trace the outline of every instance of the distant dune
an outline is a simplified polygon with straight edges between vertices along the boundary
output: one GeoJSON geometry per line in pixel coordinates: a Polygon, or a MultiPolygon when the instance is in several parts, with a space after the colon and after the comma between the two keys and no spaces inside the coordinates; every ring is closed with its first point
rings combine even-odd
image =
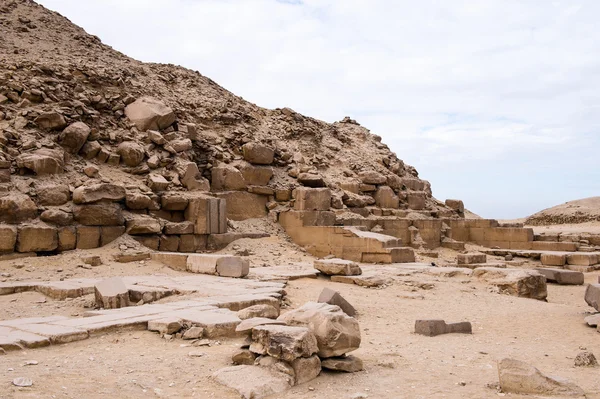
{"type": "Polygon", "coordinates": [[[571,201],[543,210],[528,217],[525,222],[526,225],[539,225],[572,224],[589,222],[600,221],[600,196],[571,201]]]}

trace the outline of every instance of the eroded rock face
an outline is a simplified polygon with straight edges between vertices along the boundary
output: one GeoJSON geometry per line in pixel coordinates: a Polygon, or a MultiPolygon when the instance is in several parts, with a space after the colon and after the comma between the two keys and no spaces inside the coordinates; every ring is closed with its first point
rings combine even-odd
{"type": "Polygon", "coordinates": [[[125,198],[126,194],[126,191],[124,187],[119,185],[107,183],[101,183],[88,186],[81,186],[74,190],[73,195],[73,202],[77,204],[85,204],[97,202],[102,200],[107,201],[119,201],[125,198]]]}
{"type": "Polygon", "coordinates": [[[544,375],[536,368],[524,362],[507,358],[498,363],[498,367],[500,387],[504,392],[522,394],[533,394],[565,396],[583,396],[585,392],[578,386],[569,382],[552,378],[544,375]]]}
{"type": "Polygon", "coordinates": [[[27,169],[38,175],[46,175],[62,173],[64,168],[64,157],[62,151],[43,148],[33,152],[19,155],[16,159],[17,167],[27,169]]]}
{"type": "Polygon", "coordinates": [[[290,362],[302,357],[310,357],[318,351],[317,340],[309,328],[305,327],[294,327],[278,325],[262,325],[257,327],[253,328],[252,333],[253,342],[250,347],[251,352],[263,355],[268,355],[274,358],[290,362]]]}
{"type": "Polygon", "coordinates": [[[278,318],[278,320],[284,320],[288,325],[303,326],[309,327],[317,339],[318,345],[318,357],[325,358],[339,356],[355,350],[359,348],[361,340],[359,325],[355,319],[347,315],[337,306],[324,303],[309,302],[299,308],[288,312],[278,318]]]}
{"type": "Polygon", "coordinates": [[[150,129],[155,130],[161,130],[166,128],[175,123],[176,117],[173,110],[157,99],[150,97],[143,97],[128,105],[125,109],[125,114],[136,126],[141,131],[145,131],[150,129]]]}

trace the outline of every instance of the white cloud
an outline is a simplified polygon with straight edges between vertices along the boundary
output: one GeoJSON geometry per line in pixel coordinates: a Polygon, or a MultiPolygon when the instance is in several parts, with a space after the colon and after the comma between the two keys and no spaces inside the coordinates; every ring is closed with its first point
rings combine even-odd
{"type": "Polygon", "coordinates": [[[596,0],[456,0],[443,2],[432,0],[284,0],[85,0],[42,0],[41,4],[58,11],[120,51],[144,61],[177,63],[198,70],[242,97],[268,108],[289,106],[301,112],[332,122],[348,114],[381,136],[400,157],[413,164],[432,185],[438,198],[462,197],[468,206],[488,217],[520,217],[546,206],[589,195],[600,195],[600,176],[598,158],[600,118],[600,31],[596,28],[600,5],[596,0]]]}

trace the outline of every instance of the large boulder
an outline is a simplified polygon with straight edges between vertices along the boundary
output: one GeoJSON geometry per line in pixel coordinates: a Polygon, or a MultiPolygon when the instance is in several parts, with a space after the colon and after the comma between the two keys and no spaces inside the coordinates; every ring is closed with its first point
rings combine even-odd
{"type": "Polygon", "coordinates": [[[250,346],[250,350],[255,353],[262,355],[268,355],[275,358],[290,362],[302,357],[310,357],[318,351],[317,339],[308,327],[293,327],[281,325],[262,325],[252,329],[252,338],[253,342],[250,346]]]}
{"type": "Polygon", "coordinates": [[[45,175],[62,173],[64,168],[64,155],[62,151],[43,148],[36,151],[19,155],[16,159],[17,166],[22,169],[27,169],[38,175],[45,175]]]}
{"type": "Polygon", "coordinates": [[[580,387],[570,382],[549,377],[543,374],[536,368],[524,362],[513,359],[506,358],[498,363],[499,381],[501,390],[508,393],[541,395],[574,396],[583,396],[584,392],[580,387]]]}
{"type": "Polygon", "coordinates": [[[309,302],[299,308],[286,313],[277,319],[284,321],[289,325],[306,326],[313,332],[317,339],[318,345],[318,357],[325,358],[339,356],[359,348],[361,340],[360,330],[358,322],[353,318],[345,314],[340,307],[323,303],[309,302]]]}
{"type": "Polygon", "coordinates": [[[52,111],[50,112],[45,112],[40,114],[35,120],[35,122],[40,128],[50,130],[60,130],[64,128],[67,124],[62,114],[52,111]]]}
{"type": "Polygon", "coordinates": [[[140,131],[153,130],[161,130],[166,128],[173,124],[176,120],[176,116],[172,109],[167,106],[162,102],[151,97],[143,97],[128,105],[125,109],[125,114],[129,120],[133,122],[140,131]]]}
{"type": "Polygon", "coordinates": [[[0,198],[0,222],[15,224],[18,223],[35,218],[37,215],[37,207],[30,197],[26,195],[17,192],[1,197],[0,198]]]}
{"type": "Polygon", "coordinates": [[[81,186],[74,190],[73,195],[73,202],[77,204],[87,204],[102,201],[120,201],[126,198],[126,193],[125,188],[121,185],[106,183],[101,183],[88,186],[81,186]]]}
{"type": "Polygon", "coordinates": [[[59,136],[59,142],[69,153],[73,154],[77,154],[81,149],[86,142],[91,131],[90,127],[82,122],[75,122],[63,130],[59,136]]]}
{"type": "Polygon", "coordinates": [[[120,144],[117,148],[117,153],[121,156],[121,160],[129,167],[135,167],[139,165],[144,160],[145,154],[144,148],[139,144],[135,142],[131,141],[125,141],[120,144]]]}
{"type": "Polygon", "coordinates": [[[242,147],[244,159],[249,162],[253,164],[265,165],[269,165],[273,163],[274,157],[274,150],[268,146],[255,142],[247,143],[242,147]]]}

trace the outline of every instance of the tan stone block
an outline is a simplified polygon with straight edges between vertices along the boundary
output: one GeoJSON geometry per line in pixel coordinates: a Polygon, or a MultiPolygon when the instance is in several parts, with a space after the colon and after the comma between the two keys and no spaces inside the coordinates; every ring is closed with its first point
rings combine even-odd
{"type": "Polygon", "coordinates": [[[53,251],[57,249],[58,245],[58,230],[55,228],[41,223],[39,224],[27,225],[20,227],[18,233],[17,248],[18,252],[32,252],[53,251]]]}
{"type": "Polygon", "coordinates": [[[578,253],[574,254],[568,254],[566,258],[568,265],[590,266],[594,265],[598,263],[598,255],[591,253],[578,253]]]}
{"type": "Polygon", "coordinates": [[[541,258],[540,258],[542,265],[551,266],[564,266],[566,263],[566,255],[562,254],[541,254],[541,258]]]}
{"type": "Polygon", "coordinates": [[[159,236],[155,235],[144,235],[142,236],[133,236],[134,239],[144,246],[153,250],[159,250],[160,239],[159,236]]]}
{"type": "Polygon", "coordinates": [[[222,165],[217,167],[213,167],[211,171],[212,176],[211,187],[211,191],[219,191],[242,190],[246,189],[247,184],[241,172],[233,166],[227,165],[222,165]]]}
{"type": "Polygon", "coordinates": [[[159,249],[160,251],[169,252],[174,252],[178,251],[180,241],[179,236],[175,235],[165,236],[167,235],[161,235],[159,241],[159,249]]]}
{"type": "Polygon", "coordinates": [[[63,227],[58,229],[58,251],[65,251],[72,250],[76,248],[77,240],[76,228],[73,226],[69,226],[67,227],[63,227]]]}
{"type": "Polygon", "coordinates": [[[426,203],[426,197],[425,193],[417,192],[412,192],[407,194],[408,205],[409,209],[416,210],[421,210],[425,209],[426,203]]]}
{"type": "Polygon", "coordinates": [[[15,226],[7,225],[0,224],[0,253],[12,252],[14,251],[17,239],[17,229],[15,226]]]}
{"type": "Polygon", "coordinates": [[[329,210],[331,202],[331,191],[327,188],[316,188],[300,187],[295,189],[293,193],[295,200],[294,209],[301,211],[305,210],[312,211],[314,210],[319,211],[324,211],[329,210]]]}
{"type": "Polygon", "coordinates": [[[125,233],[125,226],[102,226],[101,229],[101,238],[100,245],[103,246],[107,245],[115,240],[125,233]]]}
{"type": "MultiPolygon", "coordinates": [[[[226,200],[226,214],[227,219],[238,221],[254,218],[262,218],[267,216],[267,210],[266,205],[268,201],[267,197],[241,191],[229,191],[231,192],[218,193],[216,197],[226,200]]],[[[210,233],[217,233],[213,231],[210,233]]]]}
{"type": "Polygon", "coordinates": [[[100,240],[101,232],[100,227],[84,226],[77,226],[77,249],[89,249],[98,248],[100,245],[100,240]]]}

